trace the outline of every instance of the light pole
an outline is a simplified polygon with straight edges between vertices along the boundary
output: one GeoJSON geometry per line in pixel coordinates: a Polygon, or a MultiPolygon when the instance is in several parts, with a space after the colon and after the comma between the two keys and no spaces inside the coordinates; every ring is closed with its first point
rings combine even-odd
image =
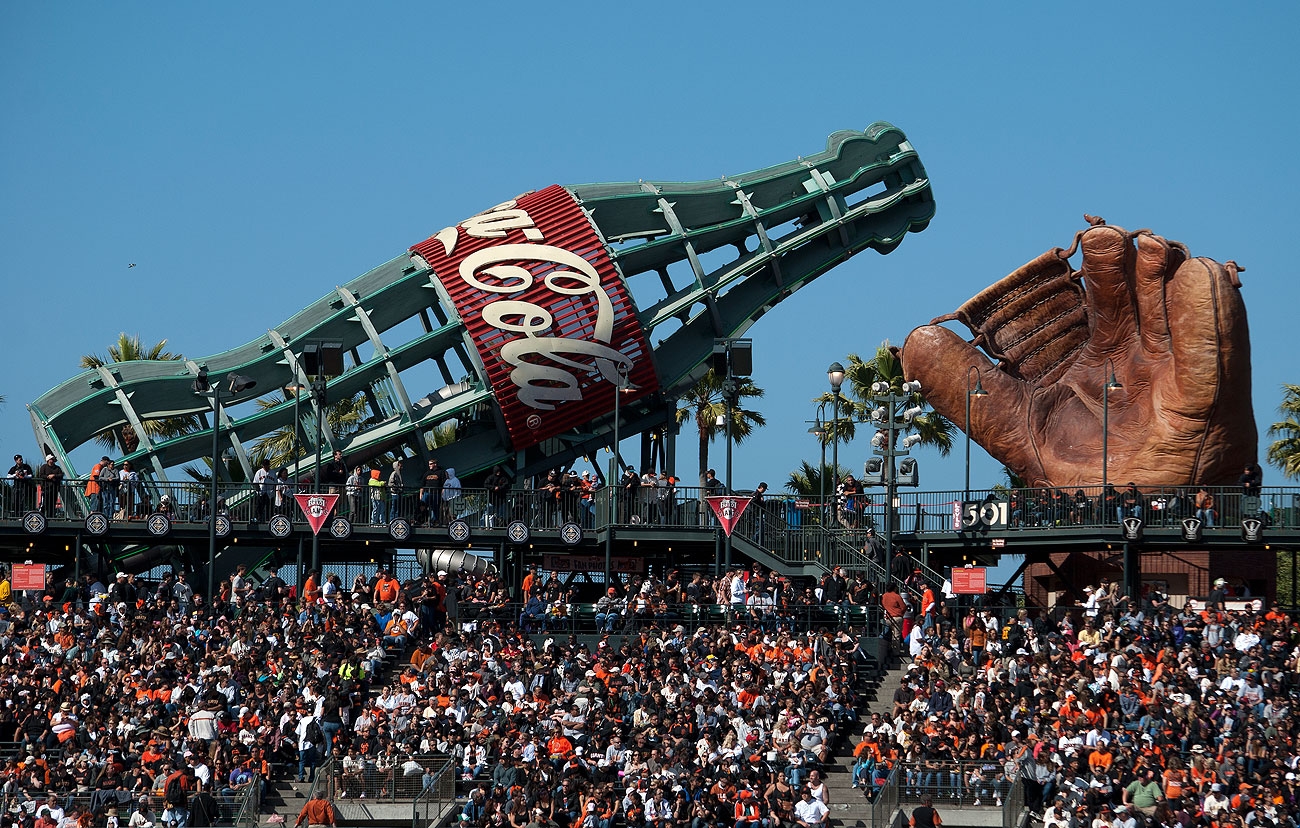
{"type": "MultiPolygon", "coordinates": [[[[1102,463],[1103,467],[1101,503],[1104,511],[1106,507],[1105,497],[1106,499],[1108,480],[1108,427],[1109,393],[1113,390],[1120,390],[1123,386],[1117,379],[1112,361],[1109,357],[1104,361],[1103,372],[1108,378],[1103,386],[1103,428],[1102,463]]],[[[1103,516],[1103,523],[1107,518],[1103,516]]]]}
{"type": "Polygon", "coordinates": [[[826,485],[825,477],[826,465],[826,443],[825,439],[827,432],[826,424],[823,418],[826,401],[822,401],[818,406],[816,418],[813,427],[810,431],[818,440],[820,447],[820,465],[818,470],[819,486],[819,499],[817,507],[820,516],[819,523],[824,520],[826,485]]]}
{"type": "Polygon", "coordinates": [[[620,362],[617,366],[617,381],[615,386],[614,407],[613,442],[606,485],[609,490],[609,518],[606,531],[604,576],[606,588],[612,583],[612,540],[617,516],[619,483],[617,478],[620,425],[620,407],[621,395],[628,390],[627,383],[629,368],[626,364],[620,362]]]}
{"type": "Polygon", "coordinates": [[[877,405],[870,418],[881,428],[872,439],[873,454],[882,458],[878,474],[864,474],[865,485],[883,485],[886,489],[884,540],[886,545],[886,567],[893,550],[893,536],[895,529],[895,510],[897,506],[897,490],[899,485],[916,486],[919,478],[915,459],[907,458],[901,476],[895,465],[895,458],[909,456],[911,448],[920,441],[919,435],[912,435],[903,440],[902,448],[897,446],[897,433],[905,428],[924,412],[922,405],[909,405],[912,396],[921,394],[920,382],[912,381],[903,383],[900,392],[895,392],[889,382],[877,381],[871,387],[873,404],[877,405]]]}
{"type": "Polygon", "coordinates": [[[839,405],[840,391],[845,375],[845,368],[837,361],[831,364],[827,370],[827,378],[830,384],[832,393],[833,411],[830,433],[832,441],[832,464],[834,471],[836,487],[838,487],[838,475],[839,405]]]}
{"type": "MultiPolygon", "coordinates": [[[[195,393],[210,397],[213,407],[214,417],[212,429],[213,433],[212,460],[209,494],[209,545],[206,598],[210,609],[213,603],[215,595],[216,523],[217,514],[216,507],[218,492],[217,480],[220,457],[221,397],[223,390],[221,385],[214,385],[210,383],[207,366],[202,366],[191,387],[195,393]]],[[[228,392],[233,395],[252,388],[256,386],[256,381],[249,377],[233,373],[226,376],[225,386],[228,392]]]]}
{"type": "Polygon", "coordinates": [[[988,395],[987,391],[983,389],[978,368],[973,365],[968,368],[966,380],[965,433],[965,472],[964,501],[970,500],[970,479],[971,441],[970,433],[971,425],[971,401],[973,397],[983,397],[988,395]],[[971,371],[975,373],[976,383],[972,390],[970,383],[971,371]]]}

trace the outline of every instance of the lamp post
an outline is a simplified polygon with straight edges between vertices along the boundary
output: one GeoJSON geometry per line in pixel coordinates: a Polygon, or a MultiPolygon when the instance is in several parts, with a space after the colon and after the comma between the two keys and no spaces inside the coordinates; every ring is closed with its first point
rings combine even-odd
{"type": "Polygon", "coordinates": [[[816,418],[810,431],[818,440],[820,447],[820,465],[818,470],[819,486],[819,500],[817,508],[824,518],[825,499],[826,441],[827,427],[823,417],[827,401],[823,401],[818,405],[816,418]]]}
{"type": "MultiPolygon", "coordinates": [[[[217,481],[220,458],[221,396],[223,392],[221,385],[214,385],[210,383],[207,366],[202,366],[191,387],[195,393],[210,397],[214,410],[212,460],[209,494],[209,547],[206,597],[209,608],[213,604],[215,593],[216,522],[217,515],[216,508],[218,493],[217,481]]],[[[256,386],[256,381],[249,377],[233,373],[226,376],[225,384],[229,394],[233,395],[252,388],[256,386]]]]}
{"type": "MultiPolygon", "coordinates": [[[[1108,378],[1103,386],[1103,432],[1102,461],[1103,469],[1101,502],[1104,510],[1108,481],[1108,424],[1109,394],[1112,390],[1120,390],[1123,386],[1117,379],[1112,361],[1109,357],[1104,361],[1103,372],[1108,378]]],[[[1107,519],[1103,515],[1103,522],[1107,519]]]]}
{"type": "Polygon", "coordinates": [[[832,441],[832,464],[836,481],[838,487],[838,470],[839,413],[839,400],[841,388],[845,375],[845,368],[837,361],[831,364],[827,370],[827,378],[831,386],[833,410],[830,433],[832,441]]]}
{"type": "Polygon", "coordinates": [[[921,440],[917,434],[904,439],[901,448],[897,444],[897,435],[925,411],[922,405],[909,405],[913,396],[921,393],[920,383],[916,381],[904,382],[900,392],[895,392],[889,382],[877,381],[871,385],[872,402],[877,406],[870,417],[881,429],[872,439],[873,454],[881,457],[880,478],[873,480],[864,475],[868,485],[884,485],[886,489],[884,540],[886,545],[886,566],[893,551],[893,537],[895,530],[895,512],[898,507],[898,485],[916,486],[918,475],[916,461],[908,458],[912,468],[904,470],[904,480],[900,481],[895,462],[896,458],[909,456],[911,448],[921,440]]]}
{"type": "Polygon", "coordinates": [[[987,391],[983,389],[978,368],[973,365],[968,368],[966,380],[965,433],[965,473],[964,500],[970,500],[970,481],[971,439],[970,434],[971,424],[971,401],[973,397],[983,397],[988,395],[987,391]],[[975,373],[976,383],[972,390],[970,383],[971,371],[975,373]]]}
{"type": "Polygon", "coordinates": [[[617,381],[615,386],[614,407],[613,442],[606,484],[611,493],[608,499],[609,509],[608,522],[606,531],[604,576],[607,589],[612,582],[612,540],[617,516],[619,483],[617,476],[620,433],[620,410],[621,394],[628,390],[627,383],[629,369],[627,365],[620,362],[617,366],[617,381]]]}

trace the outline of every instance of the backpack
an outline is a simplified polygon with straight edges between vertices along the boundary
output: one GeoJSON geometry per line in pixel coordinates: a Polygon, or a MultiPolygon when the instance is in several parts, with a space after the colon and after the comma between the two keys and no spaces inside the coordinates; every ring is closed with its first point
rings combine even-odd
{"type": "Polygon", "coordinates": [[[314,744],[323,746],[326,740],[325,735],[318,721],[314,717],[309,720],[305,733],[306,738],[314,744]]]}
{"type": "Polygon", "coordinates": [[[165,803],[169,805],[185,805],[187,798],[181,780],[183,776],[177,774],[165,783],[164,796],[165,803]]]}

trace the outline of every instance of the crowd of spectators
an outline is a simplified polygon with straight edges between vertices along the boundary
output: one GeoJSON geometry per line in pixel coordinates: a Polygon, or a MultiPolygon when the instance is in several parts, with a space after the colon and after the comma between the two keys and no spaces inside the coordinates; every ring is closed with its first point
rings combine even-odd
{"type": "Polygon", "coordinates": [[[1173,607],[1159,591],[1148,591],[1140,601],[1129,601],[1111,581],[1084,588],[1085,599],[1069,612],[1033,613],[1022,610],[1008,620],[977,608],[961,615],[929,589],[916,596],[886,592],[884,603],[896,598],[898,622],[912,661],[886,715],[873,714],[856,749],[855,779],[869,792],[897,765],[904,790],[937,800],[999,801],[1017,779],[1048,828],[1163,826],[1295,825],[1300,808],[1300,728],[1293,714],[1300,689],[1300,626],[1279,608],[1229,609],[1221,578],[1201,611],[1173,607]]]}
{"type": "Polygon", "coordinates": [[[1173,607],[1156,591],[1135,602],[1104,581],[1069,611],[1012,615],[961,605],[896,558],[891,564],[909,583],[877,593],[862,577],[837,571],[806,587],[755,567],[715,579],[695,573],[629,577],[596,602],[598,632],[582,637],[547,628],[546,617],[575,598],[562,581],[531,569],[513,593],[495,573],[438,572],[402,583],[382,567],[372,577],[311,573],[299,591],[275,575],[258,584],[239,568],[209,605],[179,574],[147,586],[131,575],[53,584],[0,612],[0,741],[18,745],[0,771],[5,819],[24,828],[184,828],[209,826],[248,786],[310,779],[328,761],[341,799],[417,793],[434,782],[435,756],[451,762],[469,796],[459,818],[466,828],[586,828],[822,826],[831,803],[822,773],[836,748],[855,733],[853,778],[869,797],[892,773],[907,792],[994,804],[1018,781],[1048,827],[1295,825],[1300,792],[1295,701],[1300,694],[1300,627],[1276,606],[1266,611],[1229,609],[1220,584],[1203,611],[1173,607]],[[799,625],[785,612],[801,604],[826,608],[879,604],[897,632],[908,664],[900,689],[860,723],[859,636],[844,624],[799,625]],[[690,606],[726,606],[720,624],[694,624],[690,606]],[[532,601],[544,607],[539,623],[527,615],[532,601]]]}
{"type": "MultiPolygon", "coordinates": [[[[0,614],[0,740],[17,746],[0,770],[5,823],[31,828],[117,827],[203,828],[252,786],[287,780],[310,781],[327,760],[339,777],[339,798],[412,794],[433,782],[431,756],[448,757],[464,783],[475,787],[463,820],[475,826],[535,820],[570,825],[598,812],[608,824],[653,824],[684,798],[691,818],[731,825],[739,802],[790,819],[808,781],[824,800],[825,791],[814,772],[856,717],[858,642],[848,630],[793,631],[751,622],[741,613],[728,625],[692,628],[650,615],[622,636],[604,635],[588,644],[560,635],[538,641],[524,633],[497,575],[439,572],[403,583],[383,569],[346,587],[336,573],[311,573],[300,592],[275,575],[258,584],[240,567],[209,605],[179,574],[148,585],[129,574],[52,583],[40,594],[10,595],[0,614]]],[[[675,573],[664,581],[647,576],[620,583],[615,593],[634,607],[648,595],[711,602],[721,593],[703,578],[684,583],[675,573]]],[[[750,591],[767,596],[783,587],[761,571],[730,575],[723,584],[753,580],[750,591]]],[[[524,590],[547,598],[565,593],[558,580],[530,571],[524,590]]]]}

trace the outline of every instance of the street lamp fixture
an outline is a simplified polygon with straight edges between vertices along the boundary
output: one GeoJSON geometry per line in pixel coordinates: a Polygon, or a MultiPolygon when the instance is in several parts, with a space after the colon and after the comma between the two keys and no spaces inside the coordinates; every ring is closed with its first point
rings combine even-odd
{"type": "MultiPolygon", "coordinates": [[[[1109,377],[1103,386],[1103,430],[1102,461],[1103,468],[1101,501],[1104,509],[1108,482],[1108,456],[1109,396],[1111,391],[1121,390],[1123,386],[1117,379],[1112,360],[1109,357],[1104,361],[1103,374],[1109,377]]],[[[1102,522],[1106,520],[1105,515],[1102,522]]]]}
{"type": "Polygon", "coordinates": [[[968,368],[966,380],[965,433],[965,475],[964,500],[970,500],[970,483],[971,439],[970,435],[971,425],[971,399],[988,396],[988,392],[983,388],[978,367],[973,365],[968,368]],[[975,377],[975,385],[973,390],[970,383],[972,372],[975,377]]]}
{"type": "Polygon", "coordinates": [[[250,377],[234,373],[227,375],[223,383],[213,384],[206,366],[202,366],[191,387],[195,393],[211,399],[214,413],[212,428],[213,437],[208,512],[209,531],[207,585],[206,599],[210,608],[215,597],[216,526],[216,508],[218,493],[218,471],[220,459],[221,402],[223,394],[235,395],[256,387],[256,381],[250,377]]]}

